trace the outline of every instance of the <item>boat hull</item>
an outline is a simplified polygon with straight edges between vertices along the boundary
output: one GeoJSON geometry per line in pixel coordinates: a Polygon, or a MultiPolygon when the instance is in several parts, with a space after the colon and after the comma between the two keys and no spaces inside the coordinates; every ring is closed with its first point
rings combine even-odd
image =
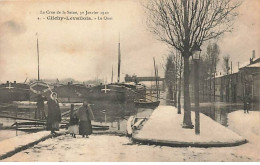
{"type": "Polygon", "coordinates": [[[161,101],[149,102],[140,102],[136,101],[135,103],[135,107],[138,108],[149,108],[153,109],[159,106],[160,102],[161,101]]]}

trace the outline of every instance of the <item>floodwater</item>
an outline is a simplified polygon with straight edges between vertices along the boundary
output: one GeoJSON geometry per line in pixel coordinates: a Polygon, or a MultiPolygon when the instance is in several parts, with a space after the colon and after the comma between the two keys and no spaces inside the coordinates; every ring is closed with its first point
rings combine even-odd
{"type": "MultiPolygon", "coordinates": [[[[228,114],[235,111],[239,110],[243,110],[244,106],[243,103],[239,103],[221,102],[202,102],[202,98],[200,104],[200,112],[204,114],[222,125],[227,127],[228,125],[228,114]]],[[[252,102],[250,111],[259,111],[260,109],[260,104],[258,103],[253,104],[252,102]]],[[[193,112],[194,110],[194,103],[191,103],[191,109],[193,112]]],[[[183,109],[183,95],[181,98],[181,103],[183,109]]],[[[192,95],[191,97],[191,102],[193,101],[192,95]]],[[[168,98],[168,96],[165,97],[168,98]]],[[[215,99],[218,100],[220,99],[215,99]]]]}
{"type": "MultiPolygon", "coordinates": [[[[144,117],[148,118],[152,113],[154,109],[135,108],[133,104],[115,104],[107,102],[103,104],[94,104],[92,108],[96,119],[97,120],[92,123],[104,125],[109,125],[111,129],[120,132],[126,132],[126,126],[127,120],[130,116],[135,115],[138,117],[144,117]]],[[[230,103],[219,102],[215,103],[200,103],[200,112],[208,116],[219,123],[225,126],[228,126],[228,113],[238,110],[243,109],[243,104],[239,103],[234,104],[230,103]]],[[[21,117],[34,119],[35,108],[20,108],[16,109],[14,108],[12,109],[0,109],[0,115],[5,115],[21,117]]],[[[2,129],[0,132],[0,140],[6,139],[18,135],[25,134],[25,132],[10,130],[2,129]]],[[[4,118],[0,118],[0,127],[9,127],[16,122],[21,122],[21,120],[10,119],[4,118]]],[[[252,110],[259,110],[259,103],[258,106],[252,105],[252,110]]],[[[166,102],[162,100],[160,105],[166,105],[166,102]]],[[[69,113],[64,121],[69,121],[69,113]]],[[[165,93],[161,93],[161,97],[164,97],[165,93]]],[[[191,108],[193,111],[194,107],[192,103],[191,108]]],[[[182,103],[183,106],[183,100],[182,103]]]]}
{"type": "MultiPolygon", "coordinates": [[[[235,111],[239,110],[243,110],[244,106],[243,103],[229,103],[221,102],[218,102],[214,103],[200,103],[200,112],[210,117],[210,118],[227,127],[229,125],[228,122],[228,114],[235,111]]],[[[251,110],[248,112],[253,111],[259,111],[259,105],[257,104],[252,104],[252,106],[251,110]]],[[[194,110],[194,108],[193,103],[191,109],[194,110]]]]}
{"type": "MultiPolygon", "coordinates": [[[[92,124],[106,125],[110,126],[111,131],[115,131],[124,133],[126,130],[126,126],[127,120],[131,115],[135,115],[139,117],[144,117],[148,118],[152,113],[154,109],[135,108],[133,104],[129,105],[125,104],[124,105],[108,103],[105,105],[104,103],[103,105],[97,104],[95,104],[99,106],[92,105],[95,118],[96,119],[92,124]]],[[[13,128],[14,129],[8,129],[16,122],[22,122],[27,120],[19,120],[7,118],[0,117],[0,141],[9,138],[25,134],[29,134],[27,133],[29,132],[17,131],[13,128]]],[[[10,108],[8,109],[0,109],[0,115],[12,116],[17,117],[30,119],[34,119],[35,115],[35,108],[10,108]]],[[[69,122],[69,112],[65,117],[64,115],[62,122],[69,122]]],[[[61,111],[63,112],[67,110],[62,109],[61,111]]],[[[46,109],[46,113],[47,115],[47,111],[46,109]]]]}
{"type": "MultiPolygon", "coordinates": [[[[222,102],[217,102],[219,103],[201,103],[200,106],[200,112],[208,116],[212,119],[225,126],[228,126],[228,113],[232,113],[231,112],[243,109],[243,105],[241,104],[230,104],[222,102]]],[[[192,105],[192,110],[194,110],[194,108],[192,105]]]]}

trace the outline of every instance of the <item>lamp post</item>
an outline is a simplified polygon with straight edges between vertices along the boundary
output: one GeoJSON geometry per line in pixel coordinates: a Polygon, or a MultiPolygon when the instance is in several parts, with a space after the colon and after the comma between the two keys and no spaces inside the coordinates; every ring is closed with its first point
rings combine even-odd
{"type": "Polygon", "coordinates": [[[201,51],[200,46],[196,43],[195,43],[192,49],[192,56],[194,67],[194,91],[195,107],[195,134],[200,134],[200,119],[199,112],[200,114],[199,105],[199,67],[200,55],[201,51]]]}

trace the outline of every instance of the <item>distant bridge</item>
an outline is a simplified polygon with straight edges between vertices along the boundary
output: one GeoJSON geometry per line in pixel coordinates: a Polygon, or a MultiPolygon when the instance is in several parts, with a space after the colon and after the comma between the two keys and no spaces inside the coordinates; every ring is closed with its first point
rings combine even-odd
{"type": "Polygon", "coordinates": [[[157,78],[158,81],[164,81],[165,78],[156,77],[139,77],[135,76],[129,77],[131,76],[126,76],[125,79],[126,82],[134,82],[149,81],[156,81],[156,78],[157,78]]]}

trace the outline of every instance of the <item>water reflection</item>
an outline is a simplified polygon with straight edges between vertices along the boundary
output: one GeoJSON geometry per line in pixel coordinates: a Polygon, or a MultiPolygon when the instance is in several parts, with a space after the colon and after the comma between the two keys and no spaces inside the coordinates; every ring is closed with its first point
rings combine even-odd
{"type": "Polygon", "coordinates": [[[103,102],[101,103],[97,103],[91,106],[95,117],[95,122],[94,120],[93,124],[110,125],[110,131],[124,132],[126,131],[127,121],[129,117],[130,116],[134,115],[138,117],[144,117],[148,118],[152,113],[154,109],[140,108],[135,108],[134,104],[129,104],[131,103],[125,104],[119,104],[121,103],[116,104],[116,103],[103,102]]]}
{"type": "MultiPolygon", "coordinates": [[[[243,103],[235,103],[217,102],[203,102],[205,103],[200,103],[200,112],[208,116],[212,119],[221,124],[225,126],[228,126],[228,114],[234,111],[241,110],[244,108],[243,103]]],[[[253,103],[252,102],[250,111],[259,111],[259,108],[260,104],[258,103],[253,103]]],[[[194,111],[194,103],[191,103],[191,110],[194,111]]],[[[184,101],[182,96],[181,100],[181,104],[183,109],[183,107],[184,101]]],[[[172,103],[166,102],[167,105],[173,105],[172,103]]],[[[166,98],[168,98],[167,96],[166,98]]],[[[192,98],[191,99],[192,101],[192,98]]]]}
{"type": "MultiPolygon", "coordinates": [[[[95,119],[94,123],[99,124],[109,125],[113,129],[122,131],[126,131],[126,123],[129,116],[134,115],[138,117],[149,117],[152,113],[154,109],[135,108],[134,104],[126,103],[112,103],[108,101],[98,102],[92,102],[91,104],[96,121],[95,119]]],[[[234,104],[227,103],[221,102],[215,103],[200,103],[200,112],[208,116],[219,123],[225,126],[228,126],[228,113],[238,110],[242,110],[244,105],[240,103],[234,104]]],[[[0,114],[21,117],[34,119],[35,113],[35,108],[5,108],[0,110],[0,114]]],[[[10,126],[18,120],[0,118],[0,122],[5,126],[10,126]]],[[[259,104],[252,104],[252,110],[259,110],[259,104]]],[[[62,112],[70,110],[68,107],[62,110],[62,112]]],[[[193,111],[194,107],[192,103],[191,108],[193,111]]],[[[68,122],[69,119],[67,115],[67,120],[63,120],[68,122]]],[[[47,113],[47,106],[45,110],[47,113]]]]}
{"type": "MultiPolygon", "coordinates": [[[[98,102],[91,102],[91,106],[95,117],[95,121],[93,121],[93,124],[102,125],[108,125],[112,131],[115,130],[113,131],[125,132],[126,130],[126,124],[129,117],[130,116],[135,115],[138,117],[148,117],[152,114],[153,110],[154,109],[136,108],[135,108],[134,104],[128,103],[112,103],[108,101],[104,101],[100,102],[96,101],[98,102]]],[[[3,115],[19,117],[30,119],[34,119],[35,117],[35,108],[22,108],[8,107],[10,108],[6,108],[0,109],[0,114],[3,115]]],[[[25,120],[18,120],[6,118],[0,118],[0,122],[2,125],[2,127],[9,127],[16,122],[21,122],[25,120]]],[[[69,113],[67,113],[67,115],[62,117],[63,118],[62,122],[69,122],[69,113]]],[[[71,110],[68,107],[65,109],[63,108],[61,109],[62,113],[71,110]]],[[[47,108],[46,106],[45,111],[47,114],[47,108]]],[[[77,110],[78,106],[74,108],[77,110]]]]}
{"type": "MultiPolygon", "coordinates": [[[[208,116],[219,123],[225,126],[228,126],[228,113],[239,110],[243,110],[243,104],[239,103],[235,104],[231,104],[222,102],[217,102],[219,103],[201,103],[200,106],[200,112],[208,116]]],[[[257,105],[253,104],[252,105],[252,110],[258,110],[257,107],[257,105]]],[[[191,106],[192,110],[194,110],[194,106],[191,106]]]]}
{"type": "Polygon", "coordinates": [[[106,119],[106,122],[113,122],[119,120],[117,119],[125,118],[125,116],[128,116],[133,115],[137,113],[137,110],[134,106],[134,104],[128,104],[112,103],[108,101],[105,101],[101,102],[93,102],[91,106],[92,109],[95,117],[95,120],[98,122],[105,122],[106,119]]]}

